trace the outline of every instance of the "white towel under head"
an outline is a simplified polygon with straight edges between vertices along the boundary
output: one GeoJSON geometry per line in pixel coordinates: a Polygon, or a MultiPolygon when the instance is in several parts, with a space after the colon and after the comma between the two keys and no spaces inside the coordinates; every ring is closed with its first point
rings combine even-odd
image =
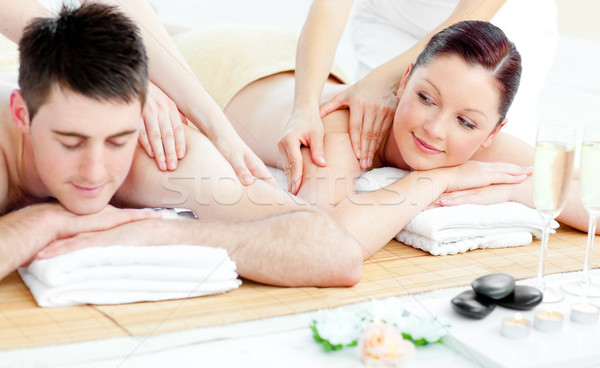
{"type": "Polygon", "coordinates": [[[225,249],[205,246],[186,245],[134,246],[113,245],[115,246],[86,248],[52,258],[34,261],[26,268],[19,268],[20,275],[31,291],[38,304],[43,307],[62,306],[69,306],[81,304],[115,304],[183,298],[222,293],[240,286],[241,282],[237,277],[235,262],[230,259],[225,249]]]}
{"type": "MultiPolygon", "coordinates": [[[[436,255],[443,255],[461,253],[478,248],[493,248],[519,246],[530,244],[533,236],[540,237],[543,223],[541,218],[537,211],[514,201],[489,205],[476,205],[470,204],[436,208],[424,211],[415,216],[395,238],[403,243],[436,255]]],[[[403,170],[388,167],[369,171],[360,177],[356,183],[356,189],[358,193],[373,191],[384,187],[403,177],[407,172],[403,170]]],[[[558,223],[553,220],[552,229],[558,228],[558,223]]]]}

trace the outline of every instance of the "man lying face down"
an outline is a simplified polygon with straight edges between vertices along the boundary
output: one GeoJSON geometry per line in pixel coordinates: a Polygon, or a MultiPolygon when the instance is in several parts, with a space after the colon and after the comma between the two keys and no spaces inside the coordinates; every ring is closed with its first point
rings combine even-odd
{"type": "Polygon", "coordinates": [[[157,245],[164,244],[201,244],[225,248],[236,263],[240,276],[260,282],[281,285],[343,286],[357,283],[361,278],[362,262],[359,245],[325,213],[260,180],[249,186],[242,185],[231,167],[204,135],[193,129],[186,130],[188,152],[175,172],[161,172],[137,144],[148,79],[146,54],[135,23],[110,6],[91,3],[74,10],[64,8],[57,18],[39,18],[28,26],[20,42],[19,90],[14,90],[5,77],[0,87],[1,102],[0,109],[0,173],[0,278],[34,256],[49,257],[82,247],[121,244],[157,245]],[[108,203],[123,207],[185,207],[194,211],[199,220],[160,220],[150,212],[118,209],[108,203]]]}

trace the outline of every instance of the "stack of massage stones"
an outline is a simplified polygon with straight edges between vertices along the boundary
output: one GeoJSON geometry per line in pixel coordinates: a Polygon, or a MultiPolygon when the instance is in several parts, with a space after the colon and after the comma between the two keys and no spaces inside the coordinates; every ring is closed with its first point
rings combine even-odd
{"type": "Polygon", "coordinates": [[[471,290],[464,291],[451,300],[452,307],[455,311],[464,316],[475,319],[481,319],[491,313],[497,305],[511,309],[522,310],[529,310],[541,303],[543,296],[541,291],[533,287],[521,285],[515,285],[515,281],[513,277],[504,273],[494,273],[480,277],[473,281],[471,290]]]}

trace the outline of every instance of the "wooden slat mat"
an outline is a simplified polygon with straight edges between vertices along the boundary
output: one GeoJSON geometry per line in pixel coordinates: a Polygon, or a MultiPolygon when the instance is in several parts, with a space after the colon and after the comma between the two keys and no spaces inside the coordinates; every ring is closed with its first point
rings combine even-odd
{"type": "MultiPolygon", "coordinates": [[[[0,350],[41,346],[131,335],[144,336],[174,331],[233,323],[344,305],[372,299],[467,285],[475,278],[490,272],[506,272],[518,279],[534,277],[537,271],[540,241],[525,247],[488,250],[477,250],[458,255],[437,257],[393,241],[365,262],[363,280],[353,288],[282,288],[262,285],[245,280],[241,288],[221,295],[160,302],[151,302],[112,306],[85,306],[62,308],[39,308],[17,274],[13,273],[0,283],[0,350]]],[[[583,266],[586,238],[585,234],[562,225],[558,233],[551,236],[546,268],[548,274],[580,270],[583,266]]],[[[600,267],[600,247],[596,247],[593,268],[600,267]]]]}

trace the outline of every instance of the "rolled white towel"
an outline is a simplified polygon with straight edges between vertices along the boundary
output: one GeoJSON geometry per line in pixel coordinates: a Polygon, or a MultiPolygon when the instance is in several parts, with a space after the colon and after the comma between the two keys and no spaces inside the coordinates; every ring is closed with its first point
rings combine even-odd
{"type": "MultiPolygon", "coordinates": [[[[537,211],[515,201],[490,205],[477,205],[469,204],[436,208],[424,211],[415,216],[395,238],[401,242],[436,255],[443,255],[460,253],[479,248],[495,248],[528,245],[532,240],[532,235],[540,238],[543,222],[537,211]]],[[[373,191],[384,187],[403,177],[407,172],[400,169],[387,167],[369,171],[360,177],[356,183],[356,189],[358,193],[373,191]]],[[[553,220],[552,229],[558,228],[558,223],[553,220]]]]}
{"type": "Polygon", "coordinates": [[[225,249],[206,246],[187,245],[134,246],[120,245],[86,248],[52,258],[33,261],[27,268],[19,268],[19,273],[36,300],[39,306],[46,307],[69,306],[83,304],[115,304],[183,298],[222,293],[238,287],[241,283],[237,276],[235,263],[229,257],[225,249]]]}

